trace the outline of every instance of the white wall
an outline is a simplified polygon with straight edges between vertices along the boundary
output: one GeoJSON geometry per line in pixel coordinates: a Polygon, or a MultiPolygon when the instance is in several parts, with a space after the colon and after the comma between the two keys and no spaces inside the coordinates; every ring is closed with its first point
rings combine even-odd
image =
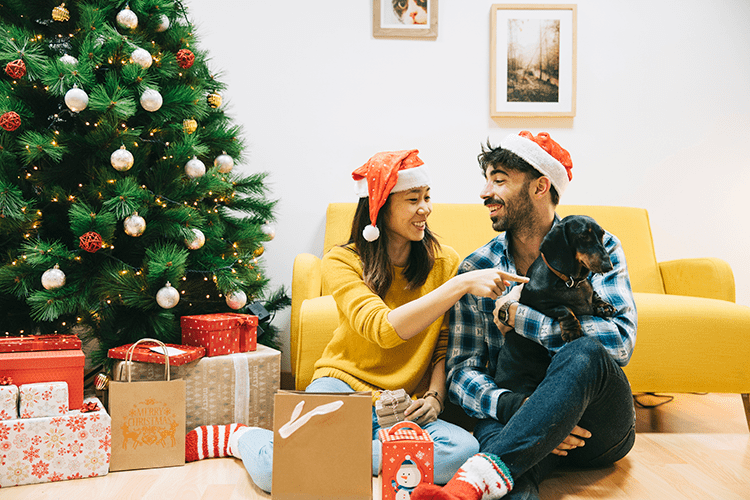
{"type": "MultiPolygon", "coordinates": [[[[747,206],[750,165],[747,146],[750,142],[750,7],[748,0],[682,0],[578,1],[577,116],[570,120],[549,118],[492,120],[489,116],[489,13],[492,0],[439,0],[439,35],[436,41],[384,40],[372,38],[372,0],[278,1],[240,0],[187,0],[202,48],[210,51],[212,66],[229,86],[223,97],[236,121],[245,127],[249,161],[237,169],[269,171],[273,197],[279,199],[276,239],[266,245],[265,261],[273,287],[290,286],[293,259],[299,252],[322,253],[325,207],[332,201],[354,201],[350,172],[380,150],[417,148],[432,172],[434,202],[479,203],[480,176],[475,157],[487,137],[494,143],[518,130],[547,131],[572,154],[574,179],[561,201],[566,204],[610,204],[643,207],[649,210],[658,260],[710,256],[724,258],[734,269],[738,303],[750,306],[750,228],[747,206]]],[[[289,310],[276,318],[288,343],[289,310]]],[[[289,370],[289,353],[284,353],[282,368],[289,370]]]]}

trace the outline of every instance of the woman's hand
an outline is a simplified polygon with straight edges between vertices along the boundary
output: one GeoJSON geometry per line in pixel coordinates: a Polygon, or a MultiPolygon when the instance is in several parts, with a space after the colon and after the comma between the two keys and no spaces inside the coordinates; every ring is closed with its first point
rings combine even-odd
{"type": "Polygon", "coordinates": [[[415,400],[405,411],[404,413],[406,420],[412,421],[423,427],[437,419],[441,411],[441,406],[439,401],[435,397],[430,396],[415,400]]]}
{"type": "Polygon", "coordinates": [[[502,295],[506,288],[510,286],[511,282],[526,283],[530,278],[494,269],[481,269],[468,272],[458,275],[453,279],[459,279],[464,281],[467,288],[467,292],[477,296],[496,299],[502,295]]]}

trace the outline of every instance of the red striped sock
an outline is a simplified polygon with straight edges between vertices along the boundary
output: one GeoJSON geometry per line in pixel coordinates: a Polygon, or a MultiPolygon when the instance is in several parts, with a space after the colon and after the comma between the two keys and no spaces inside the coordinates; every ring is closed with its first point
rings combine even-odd
{"type": "Polygon", "coordinates": [[[479,453],[467,460],[448,483],[442,488],[436,485],[422,483],[411,493],[411,500],[496,500],[506,495],[513,488],[513,482],[510,472],[500,458],[495,455],[484,453],[479,453]]]}
{"type": "Polygon", "coordinates": [[[219,425],[201,426],[189,432],[185,438],[185,456],[186,462],[190,462],[207,458],[227,457],[232,455],[229,449],[229,443],[231,434],[239,429],[247,427],[246,425],[236,423],[228,425],[219,425]]]}

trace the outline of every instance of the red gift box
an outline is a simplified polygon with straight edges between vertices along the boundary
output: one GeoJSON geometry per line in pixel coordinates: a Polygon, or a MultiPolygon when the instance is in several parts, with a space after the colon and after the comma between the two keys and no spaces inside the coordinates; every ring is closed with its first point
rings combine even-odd
{"type": "Polygon", "coordinates": [[[387,429],[381,429],[378,434],[379,438],[382,443],[382,500],[395,500],[408,499],[413,489],[422,483],[434,484],[434,444],[428,432],[412,421],[402,421],[387,429]]]}
{"type": "Polygon", "coordinates": [[[12,337],[8,336],[4,337],[0,337],[0,353],[5,352],[51,351],[52,350],[68,350],[81,349],[82,343],[80,339],[75,335],[30,335],[32,336],[12,337]]]}
{"type": "Polygon", "coordinates": [[[253,315],[234,313],[224,313],[230,316],[234,316],[240,318],[240,352],[249,352],[257,350],[257,338],[258,316],[253,315]]]}
{"type": "Polygon", "coordinates": [[[209,357],[240,352],[240,318],[227,313],[210,314],[187,316],[181,316],[182,344],[206,347],[206,357],[209,357]]]}
{"type": "MultiPolygon", "coordinates": [[[[156,343],[147,341],[139,344],[135,347],[132,356],[132,361],[135,361],[160,364],[165,364],[164,350],[156,343]],[[151,348],[156,346],[156,350],[151,348]]],[[[182,354],[169,355],[169,362],[170,366],[180,366],[203,357],[205,354],[206,349],[201,346],[182,345],[172,344],[164,344],[169,348],[178,349],[185,352],[182,354]]],[[[127,344],[119,347],[108,349],[108,358],[125,360],[128,349],[134,344],[127,344]]]]}
{"type": "Polygon", "coordinates": [[[65,381],[68,385],[69,408],[76,409],[81,407],[83,400],[83,387],[85,356],[79,348],[75,350],[43,351],[8,353],[0,353],[0,377],[11,377],[15,385],[19,386],[31,383],[65,381]]]}

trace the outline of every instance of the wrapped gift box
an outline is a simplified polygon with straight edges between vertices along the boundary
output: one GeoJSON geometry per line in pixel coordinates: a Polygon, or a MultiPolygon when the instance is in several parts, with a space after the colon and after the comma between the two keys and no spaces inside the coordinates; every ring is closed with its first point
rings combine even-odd
{"type": "Polygon", "coordinates": [[[30,335],[32,336],[14,337],[0,337],[0,352],[48,351],[53,350],[68,350],[81,349],[82,343],[80,339],[75,335],[30,335]]]}
{"type": "Polygon", "coordinates": [[[102,476],[108,474],[111,451],[111,419],[96,398],[90,398],[85,402],[97,404],[99,410],[82,413],[78,409],[61,416],[0,421],[0,487],[4,487],[98,476],[102,476]]]}
{"type": "MultiPolygon", "coordinates": [[[[143,342],[135,347],[132,357],[133,361],[159,364],[164,365],[165,361],[164,350],[154,342],[143,342]]],[[[169,362],[170,366],[180,366],[205,356],[205,348],[200,346],[196,346],[172,344],[165,344],[170,350],[175,349],[183,352],[169,355],[169,362]]],[[[133,344],[127,344],[119,347],[108,349],[108,358],[125,360],[128,350],[133,344]]]]}
{"type": "Polygon", "coordinates": [[[399,389],[395,391],[380,391],[378,398],[375,402],[375,410],[379,426],[383,428],[388,428],[401,421],[405,420],[405,411],[413,402],[404,389],[399,389]]]}
{"type": "Polygon", "coordinates": [[[33,418],[65,415],[69,410],[68,404],[69,400],[68,393],[68,386],[66,382],[41,382],[43,383],[24,384],[19,387],[19,414],[20,418],[33,418]]]}
{"type": "MultiPolygon", "coordinates": [[[[280,388],[280,352],[263,345],[257,345],[257,351],[210,357],[205,357],[170,370],[171,378],[182,378],[186,380],[186,432],[202,425],[227,424],[235,422],[268,429],[273,429],[273,400],[275,392],[280,388]]],[[[164,365],[133,362],[131,369],[131,380],[164,380],[164,365]]],[[[113,367],[112,380],[127,380],[127,362],[118,360],[113,367]]]]}
{"type": "Polygon", "coordinates": [[[241,319],[234,315],[223,313],[216,313],[181,317],[182,344],[205,347],[207,357],[229,354],[240,352],[240,327],[241,319]]]}
{"type": "Polygon", "coordinates": [[[248,352],[256,350],[257,346],[257,338],[258,316],[245,314],[233,313],[225,313],[226,315],[238,317],[240,321],[239,327],[240,329],[240,343],[239,352],[248,352]]]}
{"type": "Polygon", "coordinates": [[[15,385],[19,386],[31,383],[65,381],[68,386],[69,408],[74,409],[80,408],[83,402],[83,385],[85,357],[81,349],[75,350],[45,351],[7,353],[0,353],[0,377],[10,377],[15,385]]]}
{"type": "Polygon", "coordinates": [[[0,385],[0,420],[14,419],[18,418],[18,386],[11,384],[6,384],[4,385],[0,385]]]}
{"type": "Polygon", "coordinates": [[[422,483],[432,484],[434,480],[434,444],[428,432],[424,430],[415,423],[410,421],[405,421],[396,424],[388,429],[381,429],[377,435],[382,443],[382,500],[394,500],[404,498],[410,498],[410,494],[416,486],[422,483]]]}

